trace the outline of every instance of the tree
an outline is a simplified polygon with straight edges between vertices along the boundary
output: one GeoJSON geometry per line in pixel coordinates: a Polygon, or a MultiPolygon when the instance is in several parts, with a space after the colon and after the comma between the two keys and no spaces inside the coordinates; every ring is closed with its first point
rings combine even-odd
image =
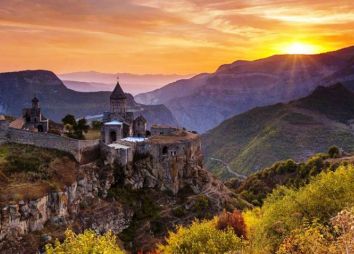
{"type": "Polygon", "coordinates": [[[92,121],[91,125],[92,129],[96,130],[100,130],[103,124],[101,121],[92,121]]]}
{"type": "Polygon", "coordinates": [[[328,153],[331,159],[332,158],[338,158],[340,154],[340,151],[338,147],[334,146],[332,146],[331,148],[330,146],[328,153]]]}
{"type": "Polygon", "coordinates": [[[77,139],[84,139],[84,134],[82,133],[87,133],[89,129],[89,125],[87,124],[87,120],[84,118],[77,121],[76,120],[74,116],[69,114],[70,115],[66,115],[62,120],[62,121],[65,125],[65,128],[69,137],[77,139]]]}
{"type": "Polygon", "coordinates": [[[62,120],[63,124],[66,125],[68,124],[73,126],[76,125],[76,120],[74,116],[70,114],[66,115],[62,120]]]}
{"type": "Polygon", "coordinates": [[[60,243],[58,239],[55,242],[54,246],[51,244],[46,244],[45,249],[47,254],[78,254],[76,253],[85,254],[122,254],[124,253],[119,247],[116,242],[116,237],[110,231],[103,235],[97,235],[94,231],[90,230],[85,231],[81,234],[76,234],[70,230],[65,231],[65,238],[64,242],[60,243]]]}
{"type": "Polygon", "coordinates": [[[217,220],[217,225],[216,225],[219,230],[226,230],[229,228],[233,229],[235,234],[239,237],[246,238],[246,226],[243,218],[242,213],[235,209],[232,213],[225,211],[224,210],[222,214],[220,214],[217,220]]]}

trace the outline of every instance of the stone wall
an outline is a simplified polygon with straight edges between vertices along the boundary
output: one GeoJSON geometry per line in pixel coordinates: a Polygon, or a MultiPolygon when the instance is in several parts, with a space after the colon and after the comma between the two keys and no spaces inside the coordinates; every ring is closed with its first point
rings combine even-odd
{"type": "Polygon", "coordinates": [[[99,147],[99,140],[78,140],[56,135],[47,133],[31,132],[24,130],[17,129],[13,128],[0,127],[0,144],[6,142],[22,144],[32,145],[45,148],[54,149],[67,152],[73,155],[78,162],[82,163],[86,163],[91,160],[95,159],[94,156],[99,156],[99,151],[97,154],[97,150],[99,147]]]}
{"type": "Polygon", "coordinates": [[[169,190],[175,194],[186,185],[193,186],[192,180],[198,177],[198,173],[202,166],[202,162],[201,141],[199,136],[195,134],[195,137],[191,139],[183,139],[178,142],[173,142],[169,143],[163,142],[158,143],[148,141],[136,143],[133,149],[133,153],[137,153],[138,161],[133,161],[134,167],[126,167],[125,178],[126,183],[134,189],[137,189],[146,187],[150,188],[155,187],[165,190],[169,190]]]}
{"type": "MultiPolygon", "coordinates": [[[[103,157],[105,158],[106,162],[112,165],[115,163],[119,163],[120,165],[124,166],[133,161],[133,157],[134,147],[127,146],[127,148],[121,148],[119,149],[111,147],[106,144],[102,142],[100,146],[100,151],[103,157]]],[[[122,145],[126,147],[126,144],[122,145]]]]}

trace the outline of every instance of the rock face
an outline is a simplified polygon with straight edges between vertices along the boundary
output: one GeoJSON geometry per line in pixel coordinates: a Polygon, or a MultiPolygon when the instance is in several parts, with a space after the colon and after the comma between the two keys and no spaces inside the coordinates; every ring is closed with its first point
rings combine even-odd
{"type": "Polygon", "coordinates": [[[201,74],[190,79],[177,81],[157,90],[135,96],[138,102],[146,104],[164,104],[171,110],[180,125],[189,129],[204,132],[216,126],[226,119],[255,107],[268,105],[280,102],[286,102],[307,95],[319,85],[328,85],[334,82],[342,81],[354,83],[352,63],[354,54],[354,47],[350,47],[338,51],[315,55],[277,55],[254,61],[237,61],[231,64],[221,66],[214,74],[201,74]]]}
{"type": "Polygon", "coordinates": [[[88,164],[79,168],[81,173],[76,182],[64,187],[64,189],[59,191],[53,191],[42,197],[36,200],[20,201],[16,203],[6,204],[1,206],[0,217],[0,246],[5,245],[9,238],[19,237],[22,235],[35,231],[42,230],[47,223],[57,226],[68,225],[75,221],[79,221],[82,229],[86,228],[90,228],[100,233],[111,230],[117,234],[127,227],[133,214],[129,211],[124,210],[120,205],[107,207],[107,203],[99,199],[93,209],[85,210],[85,204],[91,200],[101,197],[103,198],[107,196],[107,192],[114,181],[113,171],[105,168],[100,169],[94,164],[88,164]]]}
{"type": "Polygon", "coordinates": [[[183,132],[175,136],[160,136],[152,137],[146,142],[138,143],[133,149],[134,157],[132,161],[126,165],[118,165],[117,173],[123,181],[124,185],[134,190],[146,188],[153,188],[162,191],[168,191],[175,195],[182,189],[186,187],[191,188],[195,194],[205,193],[206,195],[214,200],[216,205],[222,207],[230,198],[230,192],[223,184],[212,176],[203,166],[203,156],[201,146],[201,137],[195,133],[183,132]]]}

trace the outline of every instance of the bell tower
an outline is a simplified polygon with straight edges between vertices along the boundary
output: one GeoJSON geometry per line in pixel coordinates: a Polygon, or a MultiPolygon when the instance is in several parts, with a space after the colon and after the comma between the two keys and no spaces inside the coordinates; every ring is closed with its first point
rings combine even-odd
{"type": "Polygon", "coordinates": [[[118,80],[114,90],[113,91],[110,97],[110,103],[111,113],[125,114],[126,112],[127,102],[127,98],[120,85],[118,80]]]}

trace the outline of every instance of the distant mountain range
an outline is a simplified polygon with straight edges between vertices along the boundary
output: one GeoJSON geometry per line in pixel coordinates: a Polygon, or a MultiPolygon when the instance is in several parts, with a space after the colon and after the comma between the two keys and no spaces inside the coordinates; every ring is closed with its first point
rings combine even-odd
{"type": "Polygon", "coordinates": [[[269,105],[280,102],[287,102],[307,95],[319,85],[328,85],[338,81],[345,83],[354,83],[354,46],[336,51],[314,55],[277,55],[254,61],[237,61],[231,64],[222,65],[214,74],[201,74],[189,79],[177,81],[154,91],[134,96],[137,102],[145,104],[164,104],[170,109],[180,124],[189,129],[204,132],[216,126],[226,119],[255,107],[269,105]]]}
{"type": "Polygon", "coordinates": [[[114,87],[118,76],[123,89],[127,92],[133,94],[141,93],[150,91],[161,87],[167,84],[175,81],[180,79],[189,78],[194,75],[181,75],[173,74],[169,75],[159,74],[142,74],[144,75],[125,73],[104,73],[92,71],[87,72],[76,72],[57,75],[62,79],[65,85],[69,88],[76,91],[88,92],[101,91],[112,91],[114,87]]]}
{"type": "MultiPolygon", "coordinates": [[[[14,116],[18,116],[22,113],[22,108],[30,106],[33,96],[37,96],[40,101],[41,107],[45,116],[55,121],[60,121],[65,115],[70,113],[78,117],[83,117],[89,115],[97,115],[109,110],[109,97],[111,92],[79,92],[68,89],[58,77],[53,72],[42,70],[26,71],[4,73],[0,73],[0,114],[5,114],[14,116]]],[[[147,119],[149,123],[169,124],[176,126],[177,122],[169,110],[163,105],[144,105],[136,103],[132,95],[128,94],[128,106],[138,114],[143,114],[147,119]]]]}
{"type": "Polygon", "coordinates": [[[248,174],[272,165],[276,161],[287,159],[293,159],[299,161],[305,160],[307,157],[319,152],[327,152],[330,146],[335,145],[349,152],[354,152],[354,100],[353,85],[336,84],[328,87],[317,87],[309,96],[284,104],[280,103],[269,106],[256,108],[228,119],[202,136],[202,142],[208,169],[224,178],[233,177],[226,169],[224,165],[228,165],[231,170],[244,174],[248,174]]]}

